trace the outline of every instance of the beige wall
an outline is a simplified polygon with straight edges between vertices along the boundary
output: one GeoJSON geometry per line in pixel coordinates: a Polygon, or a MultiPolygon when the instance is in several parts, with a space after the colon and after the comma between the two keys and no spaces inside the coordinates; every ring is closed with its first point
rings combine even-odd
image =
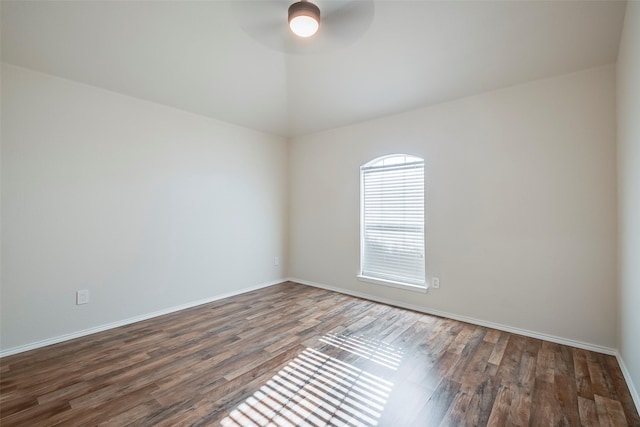
{"type": "Polygon", "coordinates": [[[640,388],[640,2],[631,1],[627,5],[624,28],[620,47],[617,71],[618,97],[618,178],[619,210],[620,262],[619,322],[619,346],[621,355],[629,372],[636,404],[640,406],[640,397],[637,392],[640,388]]]}
{"type": "MultiPolygon", "coordinates": [[[[363,294],[609,348],[616,348],[616,249],[615,68],[608,66],[540,81],[292,140],[288,147],[282,139],[117,94],[8,65],[2,65],[2,350],[233,292],[280,279],[287,259],[289,276],[363,294]],[[427,275],[441,277],[442,287],[425,295],[357,281],[359,252],[359,166],[375,157],[396,152],[414,154],[426,158],[427,275]],[[82,307],[74,304],[75,289],[90,289],[91,303],[82,307]],[[283,262],[274,267],[273,256],[279,256],[283,262]]],[[[632,330],[638,319],[628,308],[621,318],[623,352],[635,358],[632,330]]],[[[621,175],[634,173],[633,167],[622,168],[621,175]]]]}
{"type": "Polygon", "coordinates": [[[2,71],[2,240],[1,341],[2,351],[228,293],[282,279],[282,265],[274,266],[274,256],[285,259],[286,177],[286,144],[285,140],[107,91],[3,64],[2,71]],[[90,289],[90,304],[75,306],[75,290],[90,289]]]}
{"type": "Polygon", "coordinates": [[[293,139],[290,148],[290,277],[380,298],[608,348],[616,347],[616,222],[615,67],[606,66],[484,94],[373,121],[293,139]],[[426,275],[441,277],[441,289],[422,294],[360,282],[355,278],[359,268],[359,166],[381,155],[408,152],[426,160],[426,275]]]}

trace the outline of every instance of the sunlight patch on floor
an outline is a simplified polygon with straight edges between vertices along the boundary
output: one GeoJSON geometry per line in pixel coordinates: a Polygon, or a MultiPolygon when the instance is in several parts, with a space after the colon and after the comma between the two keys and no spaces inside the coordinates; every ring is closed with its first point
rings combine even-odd
{"type": "MultiPolygon", "coordinates": [[[[339,360],[315,349],[307,348],[273,377],[257,391],[231,412],[220,424],[226,427],[273,426],[280,427],[308,426],[319,427],[328,425],[345,426],[372,427],[377,425],[393,387],[393,383],[350,364],[339,360]]],[[[398,368],[402,353],[387,344],[362,338],[330,334],[323,337],[319,341],[340,348],[358,356],[375,362],[394,370],[398,368]]]]}
{"type": "Polygon", "coordinates": [[[347,351],[353,354],[360,356],[391,369],[396,370],[399,365],[403,355],[402,351],[382,341],[347,335],[342,335],[329,333],[322,337],[320,341],[347,351]]]}

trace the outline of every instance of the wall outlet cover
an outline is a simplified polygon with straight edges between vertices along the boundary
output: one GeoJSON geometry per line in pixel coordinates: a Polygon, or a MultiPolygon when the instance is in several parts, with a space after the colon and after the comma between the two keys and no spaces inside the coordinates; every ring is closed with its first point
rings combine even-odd
{"type": "Polygon", "coordinates": [[[76,305],[88,304],[89,300],[89,290],[78,290],[76,293],[76,305]]]}

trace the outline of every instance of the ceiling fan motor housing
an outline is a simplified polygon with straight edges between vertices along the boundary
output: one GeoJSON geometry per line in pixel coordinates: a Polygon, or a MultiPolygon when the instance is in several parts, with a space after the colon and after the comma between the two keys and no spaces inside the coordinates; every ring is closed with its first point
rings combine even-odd
{"type": "Polygon", "coordinates": [[[306,1],[299,1],[291,5],[288,10],[288,18],[289,24],[295,18],[299,16],[307,16],[311,17],[316,20],[319,25],[320,19],[320,9],[314,4],[310,2],[306,1]]]}

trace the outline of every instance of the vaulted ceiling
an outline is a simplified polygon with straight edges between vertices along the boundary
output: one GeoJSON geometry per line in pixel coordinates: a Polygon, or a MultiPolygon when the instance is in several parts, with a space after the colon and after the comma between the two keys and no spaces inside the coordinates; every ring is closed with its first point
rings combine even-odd
{"type": "MultiPolygon", "coordinates": [[[[327,24],[316,39],[297,41],[286,30],[288,1],[51,1],[1,1],[2,61],[18,65],[270,133],[291,136],[318,131],[546,77],[615,62],[626,4],[618,1],[440,1],[358,0],[362,16],[345,14],[340,25],[354,25],[343,32],[327,24]]],[[[316,0],[324,16],[349,6],[350,0],[316,0]]]]}

